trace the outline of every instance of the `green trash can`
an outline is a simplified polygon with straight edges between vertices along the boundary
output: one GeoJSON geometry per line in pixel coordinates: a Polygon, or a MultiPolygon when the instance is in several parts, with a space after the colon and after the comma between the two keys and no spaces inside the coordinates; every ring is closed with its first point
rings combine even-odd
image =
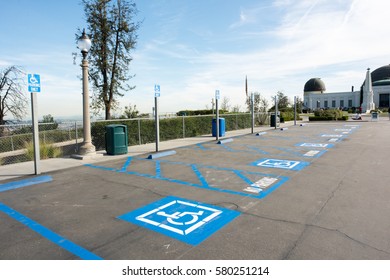
{"type": "Polygon", "coordinates": [[[128,154],[128,139],[127,126],[123,125],[115,124],[111,124],[113,125],[108,125],[104,128],[106,129],[105,134],[106,150],[107,154],[112,155],[128,154]]]}

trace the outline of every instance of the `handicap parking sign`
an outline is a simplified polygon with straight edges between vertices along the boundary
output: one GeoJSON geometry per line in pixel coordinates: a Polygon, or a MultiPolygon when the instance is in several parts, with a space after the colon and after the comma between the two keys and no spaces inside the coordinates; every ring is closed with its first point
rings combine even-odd
{"type": "Polygon", "coordinates": [[[240,212],[232,210],[174,197],[167,197],[141,208],[120,216],[118,218],[144,227],[182,241],[192,245],[197,245],[235,218],[240,215],[240,212]]]}
{"type": "Polygon", "coordinates": [[[266,159],[261,159],[251,164],[252,165],[262,167],[272,168],[276,168],[292,170],[300,170],[310,164],[307,162],[290,160],[272,159],[264,158],[266,159]]]}
{"type": "Polygon", "coordinates": [[[40,92],[41,90],[40,75],[38,74],[28,74],[28,91],[31,92],[40,92]]]}

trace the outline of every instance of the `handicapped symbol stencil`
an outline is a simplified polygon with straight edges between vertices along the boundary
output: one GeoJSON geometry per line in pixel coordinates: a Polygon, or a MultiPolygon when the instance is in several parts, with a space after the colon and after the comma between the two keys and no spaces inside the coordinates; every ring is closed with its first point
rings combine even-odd
{"type": "Polygon", "coordinates": [[[118,218],[147,228],[180,240],[189,244],[196,245],[224,226],[240,214],[240,212],[232,210],[175,197],[168,197],[161,200],[141,208],[120,216],[118,218]]]}
{"type": "Polygon", "coordinates": [[[309,162],[301,161],[288,160],[276,159],[271,159],[265,158],[257,161],[253,163],[251,163],[251,165],[260,167],[271,168],[275,168],[291,170],[300,170],[309,165],[310,164],[309,162]]]}

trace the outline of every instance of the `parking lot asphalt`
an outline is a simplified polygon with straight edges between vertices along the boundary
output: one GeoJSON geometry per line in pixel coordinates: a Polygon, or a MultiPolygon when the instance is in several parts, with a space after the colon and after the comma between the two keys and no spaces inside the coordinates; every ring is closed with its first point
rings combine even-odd
{"type": "Polygon", "coordinates": [[[79,166],[45,173],[39,176],[12,179],[0,185],[0,259],[36,259],[40,260],[97,259],[131,260],[176,259],[279,259],[375,259],[390,260],[390,186],[389,157],[390,121],[381,120],[377,122],[330,122],[291,126],[280,129],[267,129],[254,134],[246,134],[230,137],[229,132],[220,144],[211,137],[183,146],[175,146],[173,154],[147,159],[151,152],[128,154],[111,160],[82,162],[79,166]]]}

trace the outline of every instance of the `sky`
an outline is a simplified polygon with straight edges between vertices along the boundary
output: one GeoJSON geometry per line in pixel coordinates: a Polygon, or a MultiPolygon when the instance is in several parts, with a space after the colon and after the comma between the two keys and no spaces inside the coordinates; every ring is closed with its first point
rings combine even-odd
{"type": "MultiPolygon", "coordinates": [[[[350,91],[353,85],[357,90],[364,81],[367,68],[375,69],[390,63],[390,39],[387,21],[390,8],[390,1],[374,0],[160,0],[135,0],[138,11],[135,21],[142,21],[135,50],[131,53],[133,60],[130,65],[130,74],[135,75],[128,83],[136,87],[119,100],[121,109],[113,113],[119,115],[125,106],[136,105],[140,113],[151,113],[154,105],[154,84],[160,84],[159,112],[168,113],[188,109],[193,110],[211,108],[211,102],[216,90],[220,91],[221,99],[227,97],[231,106],[239,106],[245,112],[245,79],[247,75],[249,92],[257,92],[270,101],[279,90],[292,99],[295,95],[303,98],[303,86],[310,78],[319,77],[325,82],[327,92],[350,91]]],[[[27,73],[36,73],[41,75],[41,91],[38,95],[38,114],[70,118],[82,115],[82,108],[80,54],[76,59],[76,65],[73,64],[72,52],[80,53],[76,46],[75,35],[77,29],[87,27],[81,0],[0,0],[0,22],[2,26],[0,36],[0,69],[17,64],[27,73]]],[[[30,97],[26,87],[26,96],[30,97]]]]}

